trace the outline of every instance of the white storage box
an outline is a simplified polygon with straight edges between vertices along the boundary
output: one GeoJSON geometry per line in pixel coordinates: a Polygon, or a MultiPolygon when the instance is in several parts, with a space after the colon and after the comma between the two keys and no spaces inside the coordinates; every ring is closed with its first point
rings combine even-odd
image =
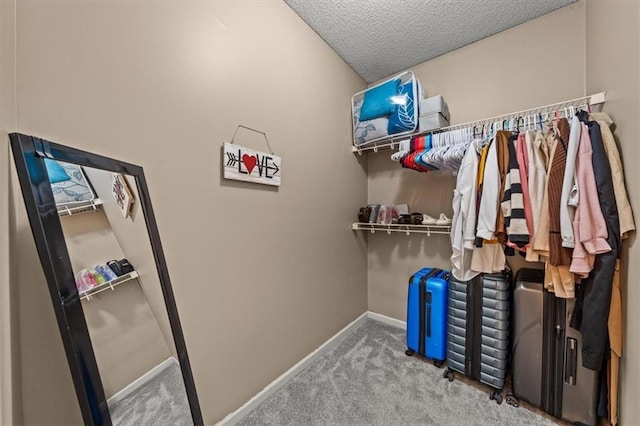
{"type": "Polygon", "coordinates": [[[419,131],[422,132],[439,129],[439,128],[448,126],[450,117],[448,107],[444,99],[441,95],[437,95],[420,101],[419,115],[420,113],[419,122],[419,131]]]}
{"type": "Polygon", "coordinates": [[[440,113],[430,113],[432,114],[420,115],[419,122],[419,131],[423,132],[440,129],[440,128],[449,126],[448,120],[440,113]]]}

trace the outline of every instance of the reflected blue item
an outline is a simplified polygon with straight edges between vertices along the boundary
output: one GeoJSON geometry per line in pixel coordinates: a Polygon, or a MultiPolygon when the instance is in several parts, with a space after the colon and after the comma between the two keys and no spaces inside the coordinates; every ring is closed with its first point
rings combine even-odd
{"type": "Polygon", "coordinates": [[[104,277],[106,281],[110,281],[114,280],[118,277],[117,276],[110,268],[103,264],[100,264],[95,266],[94,270],[104,277]]]}
{"type": "Polygon", "coordinates": [[[51,159],[45,158],[44,160],[48,176],[49,176],[49,182],[53,184],[61,182],[69,181],[71,178],[66,172],[61,165],[57,163],[57,161],[51,159]]]}
{"type": "Polygon", "coordinates": [[[88,181],[84,175],[80,166],[67,163],[62,163],[61,166],[70,178],[70,180],[56,183],[51,185],[55,200],[57,205],[69,203],[90,201],[96,198],[88,181]]]}
{"type": "Polygon", "coordinates": [[[409,281],[407,312],[407,347],[414,352],[429,359],[440,361],[445,360],[446,356],[447,303],[448,285],[448,271],[431,268],[424,268],[412,275],[409,281]]]}
{"type": "Polygon", "coordinates": [[[395,79],[382,84],[376,87],[369,89],[364,92],[364,98],[362,107],[360,111],[359,121],[365,121],[389,115],[394,113],[398,106],[392,102],[392,98],[398,96],[400,83],[400,79],[395,79]]]}

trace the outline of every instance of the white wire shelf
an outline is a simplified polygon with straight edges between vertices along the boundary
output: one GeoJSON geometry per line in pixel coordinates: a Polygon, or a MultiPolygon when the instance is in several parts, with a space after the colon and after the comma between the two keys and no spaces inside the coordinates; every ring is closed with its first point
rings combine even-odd
{"type": "Polygon", "coordinates": [[[96,211],[104,203],[98,198],[92,200],[83,202],[64,204],[57,205],[58,215],[61,217],[66,216],[70,216],[75,214],[93,211],[96,211]]]}
{"type": "Polygon", "coordinates": [[[391,233],[398,232],[404,233],[409,236],[411,233],[422,234],[426,234],[429,236],[433,234],[440,235],[449,235],[451,232],[451,225],[423,225],[401,224],[383,224],[363,223],[357,222],[352,224],[352,230],[368,231],[372,233],[381,232],[385,232],[390,235],[391,233]]]}
{"type": "Polygon", "coordinates": [[[137,272],[133,270],[133,272],[126,274],[108,282],[96,286],[88,290],[79,293],[81,300],[91,300],[91,297],[104,291],[109,290],[115,291],[115,287],[135,279],[139,276],[137,272]]]}
{"type": "MultiPolygon", "coordinates": [[[[544,114],[547,120],[553,111],[559,111],[572,106],[579,107],[594,106],[604,104],[606,100],[606,92],[600,92],[595,94],[578,98],[529,109],[464,123],[457,124],[427,131],[416,131],[413,133],[396,136],[391,135],[387,138],[362,146],[351,146],[352,152],[361,155],[366,152],[372,151],[376,153],[380,151],[394,150],[399,148],[400,141],[412,138],[412,137],[443,132],[459,129],[477,127],[494,122],[501,122],[508,119],[521,117],[527,115],[531,115],[544,114]]],[[[532,124],[536,125],[535,120],[532,124]]]]}

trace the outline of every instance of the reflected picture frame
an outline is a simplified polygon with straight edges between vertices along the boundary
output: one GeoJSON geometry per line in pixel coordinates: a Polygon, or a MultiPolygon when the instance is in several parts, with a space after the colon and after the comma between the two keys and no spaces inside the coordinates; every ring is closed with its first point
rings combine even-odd
{"type": "Polygon", "coordinates": [[[10,133],[10,140],[17,173],[31,228],[39,257],[47,283],[83,420],[85,425],[112,425],[111,417],[74,275],[53,192],[49,180],[44,159],[51,159],[84,167],[89,167],[131,176],[135,179],[139,203],[142,208],[174,342],[194,425],[203,425],[203,420],[174,295],[143,169],[139,166],[20,133],[10,133]]]}
{"type": "Polygon", "coordinates": [[[125,178],[122,174],[116,173],[112,173],[112,194],[116,203],[122,214],[125,218],[129,217],[131,208],[134,202],[134,198],[129,188],[125,178]]]}

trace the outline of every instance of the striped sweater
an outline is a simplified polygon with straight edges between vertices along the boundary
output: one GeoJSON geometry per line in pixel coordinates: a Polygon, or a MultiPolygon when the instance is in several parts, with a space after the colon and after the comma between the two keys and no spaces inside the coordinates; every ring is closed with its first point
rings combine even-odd
{"type": "Polygon", "coordinates": [[[529,232],[526,220],[525,212],[523,191],[520,172],[517,159],[515,143],[516,145],[517,136],[515,135],[509,138],[508,145],[508,152],[509,160],[507,173],[505,177],[504,195],[501,201],[501,207],[504,218],[507,236],[509,245],[520,247],[525,247],[529,242],[529,232]]]}

